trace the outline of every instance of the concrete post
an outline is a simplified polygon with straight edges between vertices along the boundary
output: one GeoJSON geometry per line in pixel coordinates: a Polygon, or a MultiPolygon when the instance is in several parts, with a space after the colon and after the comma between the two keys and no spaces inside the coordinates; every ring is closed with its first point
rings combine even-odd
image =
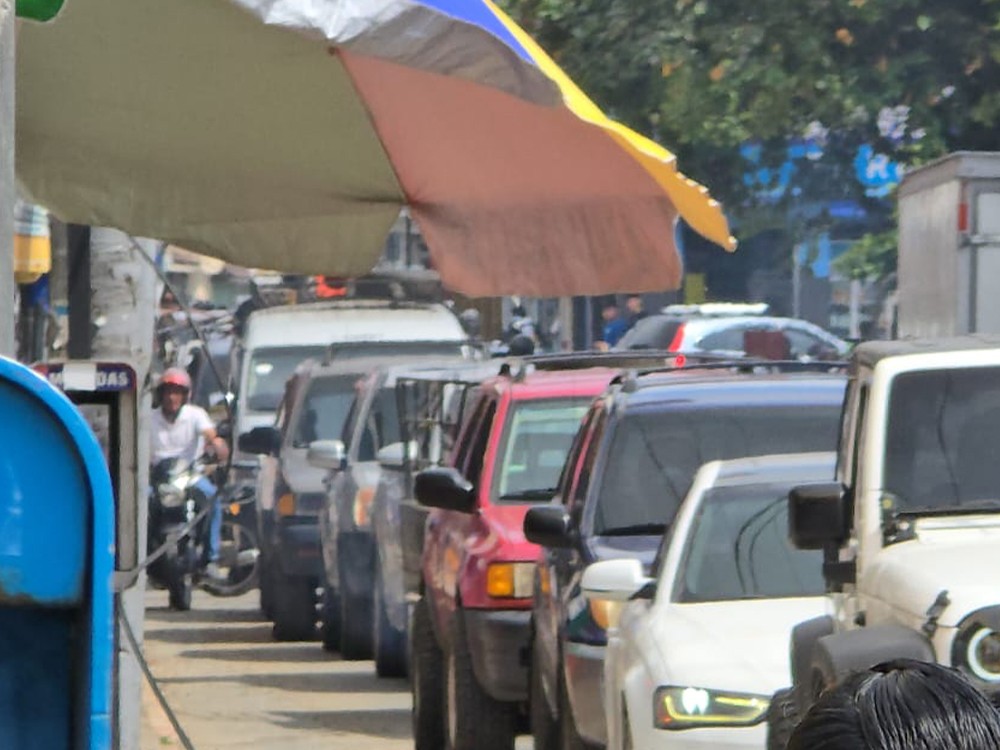
{"type": "Polygon", "coordinates": [[[15,184],[14,155],[15,101],[15,42],[16,22],[14,12],[14,0],[0,0],[0,355],[15,356],[16,350],[14,335],[15,305],[15,290],[13,260],[15,184]]]}
{"type": "MultiPolygon", "coordinates": [[[[146,498],[148,482],[149,450],[148,421],[141,417],[151,412],[151,394],[148,377],[152,360],[154,335],[156,274],[149,262],[140,256],[141,251],[154,258],[159,243],[149,240],[134,241],[117,229],[91,228],[92,319],[97,327],[93,342],[93,358],[129,362],[137,374],[139,422],[136,426],[137,454],[137,474],[133,497],[122,497],[121,502],[136,502],[137,535],[136,542],[140,551],[146,548],[146,498]]],[[[122,635],[119,639],[119,673],[116,687],[119,732],[118,748],[139,748],[141,720],[141,673],[122,635]]],[[[124,609],[135,634],[140,640],[143,632],[145,575],[133,588],[121,594],[124,609]]]]}

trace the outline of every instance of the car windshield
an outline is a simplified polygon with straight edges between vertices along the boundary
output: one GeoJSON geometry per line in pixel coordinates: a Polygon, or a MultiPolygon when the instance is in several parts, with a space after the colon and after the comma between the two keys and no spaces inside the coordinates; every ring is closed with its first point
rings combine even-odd
{"type": "Polygon", "coordinates": [[[893,497],[898,512],[949,511],[980,508],[1000,508],[1000,475],[997,468],[997,446],[1000,442],[1000,367],[903,373],[895,378],[890,396],[883,487],[893,497]]]}
{"type": "Polygon", "coordinates": [[[520,501],[547,500],[552,497],[571,444],[589,404],[580,398],[551,400],[527,401],[516,404],[502,440],[493,482],[495,495],[499,500],[520,501]]]}
{"type": "Polygon", "coordinates": [[[673,408],[668,411],[640,412],[625,416],[612,440],[595,512],[594,534],[628,534],[622,530],[661,527],[671,523],[700,466],[708,461],[793,452],[833,451],[836,447],[841,405],[832,403],[805,404],[746,406],[712,405],[697,409],[673,408]]]}
{"type": "Polygon", "coordinates": [[[684,557],[675,583],[674,600],[682,602],[703,602],[755,598],[771,598],[821,595],[824,591],[821,551],[804,551],[793,548],[788,539],[787,496],[792,484],[771,483],[714,488],[706,492],[691,528],[684,557]]]}
{"type": "Polygon", "coordinates": [[[249,410],[256,411],[272,412],[276,410],[284,394],[285,384],[296,368],[305,359],[322,357],[326,348],[322,346],[303,346],[301,347],[280,347],[255,349],[251,355],[246,393],[246,405],[249,410]]]}
{"type": "Polygon", "coordinates": [[[331,377],[313,378],[304,398],[294,430],[293,446],[298,447],[306,447],[315,440],[324,440],[339,439],[356,393],[355,385],[360,375],[356,374],[347,374],[331,377]]]}

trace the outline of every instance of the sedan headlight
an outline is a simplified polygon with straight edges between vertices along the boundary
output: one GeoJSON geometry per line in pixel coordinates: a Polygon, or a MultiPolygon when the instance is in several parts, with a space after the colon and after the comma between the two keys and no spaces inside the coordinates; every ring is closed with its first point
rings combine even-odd
{"type": "Polygon", "coordinates": [[[960,627],[954,642],[952,656],[954,665],[979,680],[992,686],[1000,684],[1000,632],[997,628],[999,612],[995,607],[971,614],[960,627]]]}
{"type": "Polygon", "coordinates": [[[667,686],[658,688],[654,695],[654,724],[658,729],[679,730],[703,727],[738,726],[750,726],[764,721],[770,700],[765,696],[692,687],[667,686]]]}
{"type": "Polygon", "coordinates": [[[157,490],[160,505],[165,508],[176,508],[183,504],[185,497],[184,492],[170,484],[160,484],[157,490]]]}

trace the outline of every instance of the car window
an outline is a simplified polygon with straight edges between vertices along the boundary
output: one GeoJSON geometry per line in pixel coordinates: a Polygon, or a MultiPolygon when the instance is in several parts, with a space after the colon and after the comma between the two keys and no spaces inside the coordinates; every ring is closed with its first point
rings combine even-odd
{"type": "Polygon", "coordinates": [[[667,349],[682,324],[680,319],[664,316],[648,316],[637,321],[633,327],[627,331],[618,343],[615,348],[623,350],[634,349],[667,349]]]}
{"type": "Polygon", "coordinates": [[[481,420],[477,426],[476,431],[471,437],[464,471],[464,475],[474,486],[478,490],[482,470],[496,411],[496,402],[490,398],[485,405],[481,420]]]}
{"type": "Polygon", "coordinates": [[[298,365],[307,359],[322,356],[324,352],[324,347],[280,347],[276,348],[262,348],[254,350],[250,358],[247,386],[245,397],[246,408],[252,411],[275,411],[283,395],[286,381],[291,376],[298,365]]]}
{"type": "Polygon", "coordinates": [[[822,552],[817,550],[804,551],[793,548],[788,537],[787,497],[792,483],[769,483],[714,488],[706,492],[691,527],[674,591],[674,599],[681,602],[702,602],[758,598],[773,598],[822,595],[825,589],[822,567],[822,552]]]}
{"type": "Polygon", "coordinates": [[[796,359],[807,357],[817,359],[832,359],[837,357],[839,353],[836,348],[829,342],[817,335],[807,331],[789,327],[784,329],[784,333],[790,344],[791,356],[796,359]]]}
{"type": "Polygon", "coordinates": [[[551,499],[571,445],[589,404],[578,399],[546,399],[517,402],[512,407],[499,449],[493,481],[494,497],[501,501],[530,501],[551,499]]]}
{"type": "Polygon", "coordinates": [[[607,420],[607,413],[602,409],[595,419],[595,424],[586,448],[586,454],[579,471],[569,504],[571,513],[575,518],[581,512],[590,488],[597,456],[600,449],[607,420]]]}
{"type": "Polygon", "coordinates": [[[378,452],[382,447],[400,440],[399,420],[394,387],[380,388],[371,401],[364,421],[355,437],[358,442],[355,461],[374,461],[378,452]]]}
{"type": "Polygon", "coordinates": [[[744,334],[746,327],[742,325],[734,325],[724,329],[715,331],[707,334],[697,341],[697,348],[704,350],[744,351],[744,334]]]}
{"type": "Polygon", "coordinates": [[[825,404],[722,406],[707,404],[700,408],[686,408],[680,405],[667,409],[626,414],[619,422],[611,443],[596,503],[594,529],[595,534],[627,534],[649,529],[650,533],[671,523],[700,466],[708,461],[773,454],[834,450],[837,444],[840,410],[840,402],[825,404]]]}
{"type": "Polygon", "coordinates": [[[311,441],[337,439],[342,437],[344,425],[350,411],[355,394],[354,385],[357,379],[355,375],[315,378],[310,382],[299,411],[294,429],[293,447],[306,448],[311,441]]]}
{"type": "Polygon", "coordinates": [[[557,493],[564,502],[568,501],[573,487],[580,458],[580,454],[586,446],[595,415],[601,410],[601,406],[594,406],[583,419],[574,439],[560,475],[557,493]]]}

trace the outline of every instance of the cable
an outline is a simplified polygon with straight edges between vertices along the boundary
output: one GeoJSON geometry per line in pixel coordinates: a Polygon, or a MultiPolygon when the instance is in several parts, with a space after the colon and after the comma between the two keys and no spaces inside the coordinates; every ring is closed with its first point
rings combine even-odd
{"type": "Polygon", "coordinates": [[[196,750],[171,708],[151,671],[132,629],[130,621],[127,617],[120,597],[116,597],[116,609],[124,630],[130,649],[153,692],[172,726],[185,750],[196,750]]]}

